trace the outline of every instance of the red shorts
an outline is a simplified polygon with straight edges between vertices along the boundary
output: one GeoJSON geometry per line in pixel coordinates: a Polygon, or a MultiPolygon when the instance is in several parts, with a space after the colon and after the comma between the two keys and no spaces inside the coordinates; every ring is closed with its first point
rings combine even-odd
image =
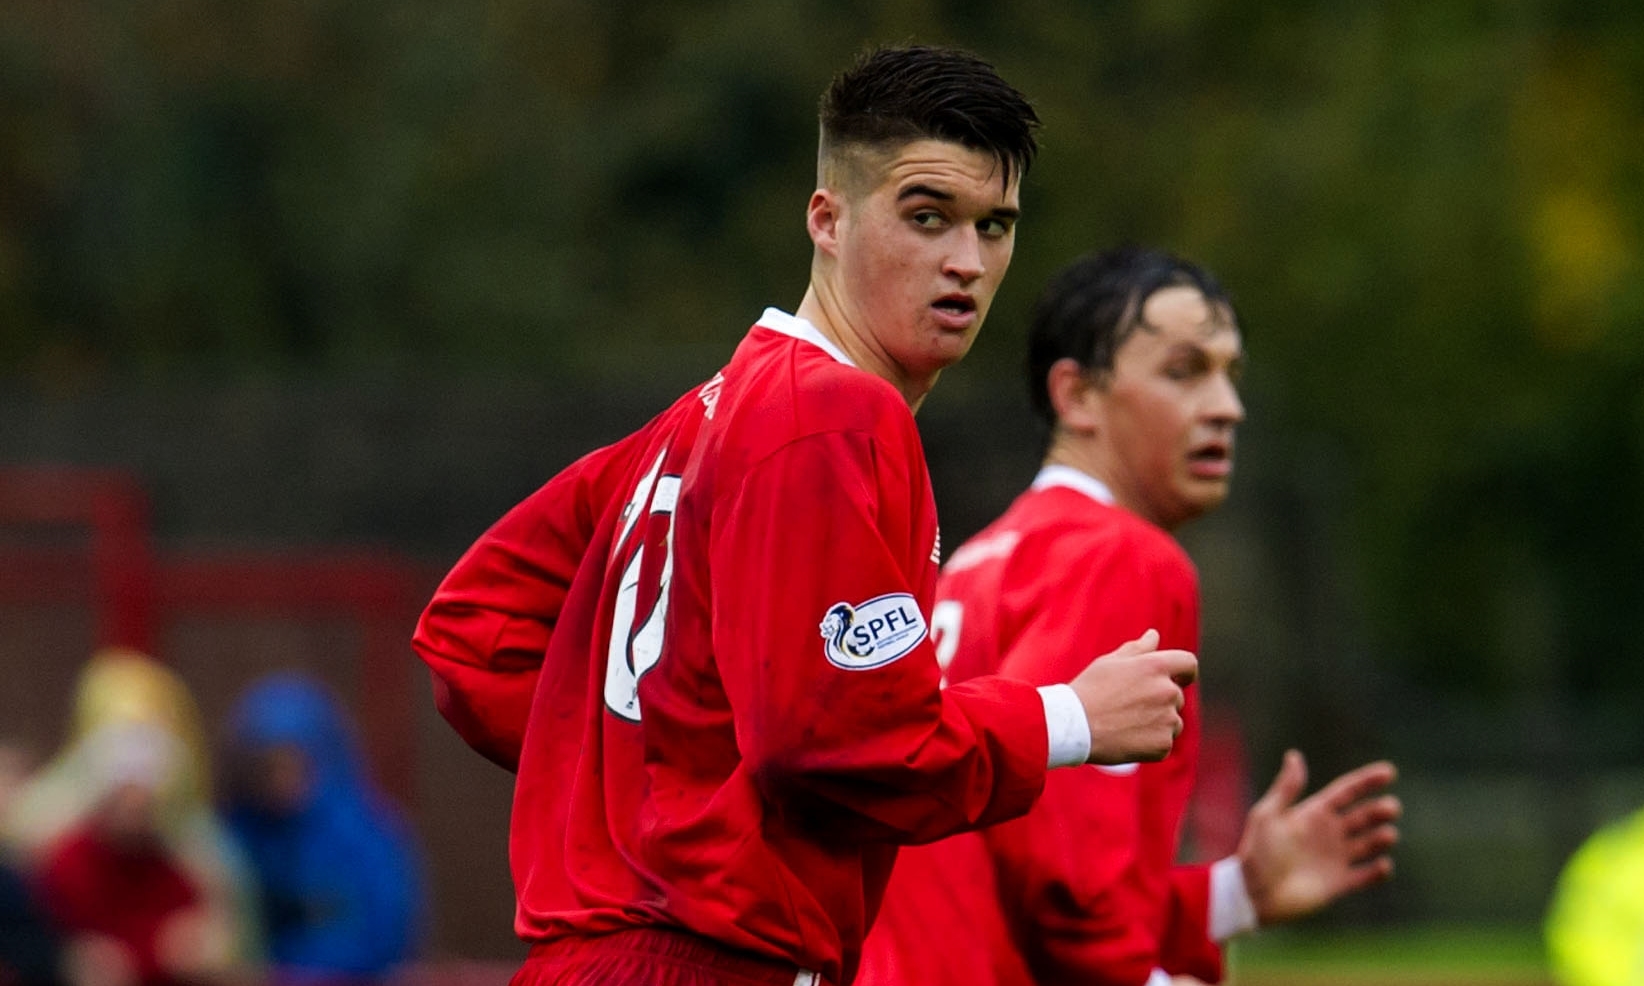
{"type": "Polygon", "coordinates": [[[534,945],[521,968],[513,976],[509,986],[828,986],[818,975],[776,960],[729,949],[689,932],[657,928],[639,928],[591,937],[568,937],[534,945]]]}

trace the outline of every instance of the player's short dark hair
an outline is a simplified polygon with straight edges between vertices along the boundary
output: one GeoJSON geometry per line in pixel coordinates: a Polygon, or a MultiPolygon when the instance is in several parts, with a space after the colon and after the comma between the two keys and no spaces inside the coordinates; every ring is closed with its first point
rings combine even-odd
{"type": "Polygon", "coordinates": [[[837,74],[819,101],[820,149],[823,159],[846,145],[883,150],[924,138],[948,141],[991,154],[1002,164],[1004,182],[1026,173],[1038,149],[1034,134],[1040,119],[1024,95],[1002,79],[992,65],[973,54],[954,48],[915,45],[875,48],[862,53],[852,65],[837,74]]]}
{"type": "Polygon", "coordinates": [[[1047,379],[1051,367],[1062,358],[1073,358],[1088,372],[1099,376],[1112,370],[1117,351],[1142,322],[1142,310],[1149,297],[1165,288],[1183,286],[1194,288],[1227,320],[1237,325],[1237,315],[1231,300],[1213,274],[1190,262],[1160,250],[1129,246],[1082,255],[1052,276],[1036,301],[1029,330],[1027,365],[1029,393],[1035,413],[1054,430],[1057,415],[1049,397],[1047,379]]]}

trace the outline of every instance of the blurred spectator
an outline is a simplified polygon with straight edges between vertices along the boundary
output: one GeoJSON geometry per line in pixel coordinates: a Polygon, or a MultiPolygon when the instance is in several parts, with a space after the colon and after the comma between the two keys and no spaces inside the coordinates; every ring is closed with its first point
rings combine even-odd
{"type": "Polygon", "coordinates": [[[241,698],[230,719],[229,821],[258,873],[272,972],[277,982],[310,984],[378,981],[413,955],[418,944],[423,906],[420,860],[403,817],[368,780],[346,715],[331,694],[315,681],[293,672],[266,677],[241,698]]]}
{"type": "Polygon", "coordinates": [[[91,798],[85,816],[50,843],[39,860],[38,879],[45,906],[70,943],[70,969],[76,980],[90,986],[166,986],[209,979],[227,967],[225,933],[202,891],[167,844],[164,833],[167,791],[184,758],[179,742],[152,724],[114,723],[95,730],[83,743],[83,774],[91,798]]]}
{"type": "Polygon", "coordinates": [[[106,650],[95,654],[80,677],[68,745],[23,787],[6,814],[4,831],[38,881],[42,903],[65,937],[65,976],[77,986],[144,986],[227,981],[248,972],[256,940],[249,871],[211,809],[199,713],[186,687],[169,669],[132,650],[106,650]]]}
{"type": "Polygon", "coordinates": [[[1545,929],[1549,961],[1555,981],[1562,986],[1644,986],[1644,809],[1598,830],[1573,855],[1560,875],[1551,903],[1545,929]]]}
{"type": "MultiPolygon", "coordinates": [[[[52,986],[58,982],[58,939],[38,903],[35,893],[21,871],[8,856],[0,855],[0,986],[52,986]]],[[[0,741],[0,818],[4,817],[13,795],[26,780],[31,760],[23,747],[0,741]]]]}

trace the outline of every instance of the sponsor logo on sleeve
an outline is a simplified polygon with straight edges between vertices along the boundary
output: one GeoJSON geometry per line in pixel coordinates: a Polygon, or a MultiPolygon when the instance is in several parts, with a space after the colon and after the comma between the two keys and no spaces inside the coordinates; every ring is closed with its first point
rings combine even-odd
{"type": "Polygon", "coordinates": [[[825,642],[824,653],[830,663],[844,670],[864,670],[884,666],[910,653],[927,636],[927,624],[913,596],[907,593],[891,593],[854,605],[840,601],[829,608],[818,628],[825,642]]]}

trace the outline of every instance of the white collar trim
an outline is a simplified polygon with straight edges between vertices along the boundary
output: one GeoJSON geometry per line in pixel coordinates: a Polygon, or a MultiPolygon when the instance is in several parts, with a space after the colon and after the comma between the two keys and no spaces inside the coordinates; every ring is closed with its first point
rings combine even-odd
{"type": "Polygon", "coordinates": [[[811,322],[803,318],[795,316],[773,307],[767,307],[758,320],[757,325],[817,346],[837,361],[848,366],[855,366],[854,362],[836,345],[830,340],[811,322]]]}
{"type": "Polygon", "coordinates": [[[1076,490],[1101,503],[1111,506],[1116,505],[1116,499],[1108,486],[1100,480],[1088,474],[1069,466],[1061,464],[1050,464],[1042,467],[1031,484],[1032,489],[1037,490],[1055,486],[1061,486],[1076,490]]]}

